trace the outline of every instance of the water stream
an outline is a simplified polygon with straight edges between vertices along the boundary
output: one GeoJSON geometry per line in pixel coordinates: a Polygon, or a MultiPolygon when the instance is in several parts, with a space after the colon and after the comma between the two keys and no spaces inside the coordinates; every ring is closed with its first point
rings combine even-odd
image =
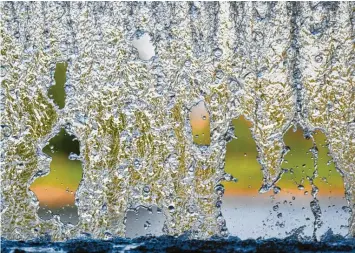
{"type": "MultiPolygon", "coordinates": [[[[355,170],[354,27],[354,2],[345,2],[70,2],[1,2],[1,92],[0,96],[1,130],[1,238],[8,240],[31,240],[37,238],[50,238],[53,242],[81,238],[101,239],[147,235],[185,236],[190,240],[234,236],[242,238],[288,238],[297,231],[297,239],[316,241],[339,238],[344,241],[355,235],[355,170]],[[62,135],[68,136],[75,150],[50,152],[52,141],[62,135]],[[58,196],[50,188],[57,184],[58,196]]],[[[7,241],[6,247],[11,248],[12,242],[7,241]]]]}

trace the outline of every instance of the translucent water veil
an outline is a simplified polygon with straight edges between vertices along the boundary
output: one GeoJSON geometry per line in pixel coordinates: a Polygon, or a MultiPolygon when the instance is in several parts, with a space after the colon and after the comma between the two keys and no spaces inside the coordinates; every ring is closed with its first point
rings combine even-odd
{"type": "MultiPolygon", "coordinates": [[[[124,237],[127,210],[141,206],[157,206],[165,216],[164,234],[179,235],[189,231],[189,238],[209,238],[214,235],[227,236],[228,232],[219,204],[223,195],[222,181],[235,181],[233,176],[226,173],[224,167],[227,142],[233,138],[231,120],[243,115],[252,123],[251,131],[256,144],[263,177],[260,187],[260,193],[276,190],[274,185],[282,176],[281,164],[287,148],[282,137],[290,127],[299,126],[310,139],[315,130],[321,130],[327,137],[331,156],[343,178],[346,196],[350,210],[355,208],[355,106],[354,2],[322,3],[262,3],[134,2],[25,2],[21,3],[1,2],[1,228],[3,237],[12,240],[25,240],[48,235],[54,240],[63,240],[89,235],[101,239],[116,236],[124,237]],[[44,149],[62,130],[80,143],[79,151],[71,153],[71,159],[80,161],[83,174],[75,196],[78,218],[77,224],[63,223],[58,216],[45,220],[38,216],[39,203],[36,194],[29,188],[37,179],[48,174],[52,157],[44,149]],[[190,115],[196,105],[204,107],[210,124],[209,141],[205,143],[196,143],[190,121],[190,115]],[[59,63],[66,76],[64,80],[54,80],[59,63]],[[63,94],[63,99],[57,102],[51,94],[55,91],[63,94]],[[140,49],[139,42],[140,38],[149,44],[147,50],[140,49]]],[[[316,197],[318,188],[312,180],[318,176],[316,168],[311,181],[315,200],[311,204],[316,226],[319,219],[316,197]]],[[[349,219],[349,236],[355,236],[355,211],[349,219]]]]}

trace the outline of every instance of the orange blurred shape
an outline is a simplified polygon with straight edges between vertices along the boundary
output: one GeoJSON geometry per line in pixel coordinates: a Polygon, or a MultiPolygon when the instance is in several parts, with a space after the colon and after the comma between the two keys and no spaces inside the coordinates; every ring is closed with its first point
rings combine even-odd
{"type": "Polygon", "coordinates": [[[193,139],[196,144],[205,145],[209,145],[210,143],[210,117],[208,112],[205,106],[204,102],[201,101],[191,109],[190,116],[190,122],[192,130],[193,138],[193,139]]]}
{"type": "Polygon", "coordinates": [[[75,192],[67,191],[62,188],[55,187],[49,186],[34,186],[36,187],[31,187],[30,190],[34,192],[38,199],[41,207],[57,208],[62,207],[68,205],[74,205],[75,201],[75,192]]]}
{"type": "MultiPolygon", "coordinates": [[[[229,182],[225,182],[223,183],[224,185],[226,190],[224,194],[226,196],[255,196],[260,193],[258,193],[258,188],[236,188],[234,183],[229,182]]],[[[293,188],[281,188],[281,191],[276,195],[280,195],[284,196],[288,195],[297,196],[304,196],[305,194],[305,190],[300,190],[293,188]]],[[[343,197],[345,192],[344,189],[338,188],[333,188],[331,192],[333,196],[342,197],[343,197]]],[[[319,191],[317,195],[318,196],[330,197],[329,196],[329,192],[323,191],[319,191]]],[[[262,194],[265,196],[274,195],[273,191],[271,189],[269,192],[262,194]]],[[[311,192],[308,192],[308,195],[311,195],[311,192]]]]}

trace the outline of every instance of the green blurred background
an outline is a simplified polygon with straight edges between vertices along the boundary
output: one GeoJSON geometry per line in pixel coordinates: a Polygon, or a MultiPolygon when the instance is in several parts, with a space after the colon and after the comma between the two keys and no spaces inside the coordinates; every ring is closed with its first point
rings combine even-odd
{"type": "MultiPolygon", "coordinates": [[[[57,136],[51,139],[49,144],[44,148],[43,152],[52,157],[51,168],[49,175],[36,179],[30,188],[36,195],[40,202],[40,206],[54,211],[67,206],[73,206],[75,193],[82,177],[81,161],[68,159],[70,152],[79,155],[79,142],[63,130],[57,136]]],[[[242,116],[233,121],[236,138],[227,144],[225,171],[237,178],[239,182],[224,182],[226,195],[241,195],[245,196],[257,194],[262,182],[262,175],[261,168],[257,160],[257,154],[256,145],[250,132],[251,124],[242,116]]],[[[281,193],[303,194],[307,191],[310,192],[311,187],[307,176],[312,177],[314,170],[314,161],[310,150],[313,146],[312,139],[305,139],[302,131],[299,127],[295,132],[291,127],[284,136],[284,143],[290,148],[281,167],[287,170],[277,184],[281,189],[281,193]]],[[[335,168],[328,153],[326,138],[322,132],[318,131],[313,134],[315,143],[318,149],[318,176],[314,181],[320,190],[319,195],[333,195],[344,196],[344,191],[342,178],[335,168]]],[[[202,101],[191,110],[190,118],[194,142],[198,145],[210,145],[210,117],[202,101]]],[[[67,63],[57,63],[55,73],[55,84],[49,89],[48,94],[61,109],[65,106],[65,86],[67,63]]]]}

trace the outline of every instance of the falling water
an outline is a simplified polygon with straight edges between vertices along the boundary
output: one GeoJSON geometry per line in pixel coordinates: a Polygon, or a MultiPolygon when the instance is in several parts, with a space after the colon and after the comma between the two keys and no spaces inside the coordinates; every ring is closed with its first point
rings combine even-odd
{"type": "MultiPolygon", "coordinates": [[[[232,120],[244,115],[252,123],[251,132],[257,148],[257,156],[263,179],[260,183],[260,193],[283,191],[275,185],[283,176],[282,163],[287,150],[283,137],[290,127],[300,125],[308,134],[320,129],[328,139],[330,154],[338,172],[342,175],[349,209],[355,209],[355,178],[354,155],[355,121],[353,27],[354,3],[281,2],[277,3],[247,2],[240,3],[218,2],[146,2],[1,2],[1,9],[1,217],[2,237],[11,240],[24,240],[46,236],[56,241],[80,237],[105,238],[109,235],[124,237],[126,232],[127,212],[141,207],[156,206],[161,208],[165,220],[163,228],[164,234],[176,236],[189,232],[188,237],[203,239],[216,235],[227,236],[229,231],[220,204],[224,192],[222,183],[235,183],[235,178],[224,170],[227,143],[233,139],[232,120]],[[76,137],[81,146],[79,160],[82,165],[83,176],[74,198],[79,220],[76,225],[64,223],[60,218],[41,219],[38,214],[40,204],[35,193],[29,187],[50,170],[51,158],[41,151],[61,129],[76,137]],[[189,116],[200,102],[206,113],[201,122],[208,121],[207,143],[199,143],[189,116]],[[60,103],[51,95],[57,89],[64,94],[64,98],[60,103]],[[56,74],[61,69],[67,78],[59,80],[56,74]],[[146,50],[141,48],[141,43],[146,44],[146,50]]],[[[320,172],[310,175],[314,194],[311,205],[316,227],[319,221],[316,182],[320,172]]],[[[355,212],[350,212],[349,234],[355,236],[355,212]]]]}

